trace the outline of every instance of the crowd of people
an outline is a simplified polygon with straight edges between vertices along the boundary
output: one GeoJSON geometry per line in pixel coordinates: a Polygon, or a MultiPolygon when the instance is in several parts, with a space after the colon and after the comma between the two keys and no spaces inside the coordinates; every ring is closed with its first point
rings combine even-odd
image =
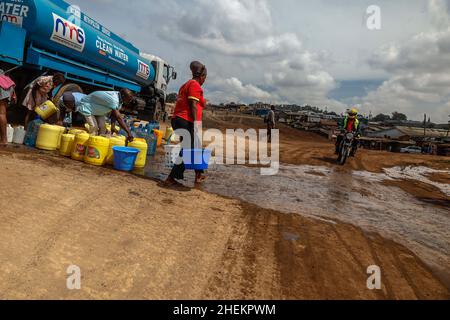
{"type": "MultiPolygon", "coordinates": [[[[128,141],[133,141],[132,131],[127,126],[122,116],[123,112],[133,112],[137,104],[135,94],[126,88],[119,91],[98,91],[88,94],[84,94],[82,89],[77,84],[67,83],[64,74],[60,73],[55,74],[41,76],[25,87],[24,98],[20,105],[27,110],[24,123],[26,129],[32,120],[36,118],[35,109],[50,100],[57,108],[57,112],[45,121],[51,124],[62,125],[67,115],[77,113],[83,116],[91,135],[102,135],[106,133],[106,122],[108,117],[111,121],[111,131],[116,133],[116,122],[126,132],[128,141]]],[[[201,125],[203,111],[206,105],[202,87],[207,77],[207,66],[195,60],[189,65],[192,72],[192,78],[181,87],[171,122],[173,129],[184,129],[188,131],[191,137],[191,147],[194,149],[196,133],[201,125]]],[[[17,104],[16,85],[10,77],[0,72],[0,146],[7,146],[7,105],[17,104]]],[[[180,183],[176,181],[184,178],[185,166],[181,163],[173,168],[165,184],[176,187],[180,183]]],[[[205,178],[203,171],[199,170],[195,172],[195,183],[201,183],[205,178]]]]}
{"type": "MultiPolygon", "coordinates": [[[[111,131],[116,133],[116,122],[125,131],[129,142],[133,140],[132,132],[125,122],[122,115],[123,112],[133,112],[137,104],[135,94],[126,88],[119,91],[98,91],[88,94],[84,94],[80,87],[74,84],[66,84],[66,78],[60,72],[50,76],[46,75],[38,78],[25,88],[26,92],[22,105],[27,111],[25,118],[25,129],[36,116],[35,108],[50,100],[54,102],[58,110],[54,116],[45,121],[53,124],[62,125],[66,115],[77,113],[83,116],[88,126],[90,135],[101,135],[106,134],[106,121],[108,117],[111,122],[111,131]]],[[[202,87],[207,77],[207,66],[197,61],[190,63],[192,78],[182,85],[179,91],[175,109],[172,117],[171,124],[174,130],[182,129],[187,131],[191,138],[190,146],[193,150],[196,146],[197,132],[201,132],[202,115],[206,104],[202,87]]],[[[8,105],[17,103],[14,80],[0,72],[0,146],[5,146],[7,142],[7,125],[6,110],[8,105]]],[[[184,179],[185,165],[182,163],[174,166],[165,183],[169,186],[177,186],[181,184],[177,181],[184,179]]],[[[345,119],[343,131],[348,132],[360,132],[356,109],[351,109],[345,119]]],[[[275,111],[273,107],[265,120],[267,124],[269,144],[271,141],[271,133],[275,126],[275,111]]],[[[204,172],[198,169],[195,173],[195,182],[200,183],[205,179],[204,172]]],[[[336,152],[338,153],[343,136],[339,135],[336,144],[336,152]]],[[[352,151],[352,156],[357,151],[356,141],[352,151]]]]}
{"type": "MultiPolygon", "coordinates": [[[[128,141],[132,141],[133,137],[130,128],[126,125],[121,113],[124,111],[133,112],[137,104],[135,96],[133,92],[127,89],[122,89],[119,91],[98,91],[88,94],[84,94],[81,88],[75,84],[66,84],[66,77],[61,73],[56,73],[52,75],[41,76],[25,87],[25,97],[21,103],[21,105],[26,111],[24,123],[25,128],[28,128],[29,123],[37,117],[35,109],[45,103],[49,100],[53,102],[57,108],[57,112],[45,121],[51,124],[62,125],[67,115],[77,113],[83,116],[85,121],[88,125],[90,134],[95,135],[101,135],[106,133],[106,119],[110,117],[112,130],[114,133],[116,128],[116,122],[127,134],[128,141]]],[[[7,109],[8,105],[17,104],[16,84],[10,77],[0,72],[0,146],[6,146],[7,142],[7,109]]]]}

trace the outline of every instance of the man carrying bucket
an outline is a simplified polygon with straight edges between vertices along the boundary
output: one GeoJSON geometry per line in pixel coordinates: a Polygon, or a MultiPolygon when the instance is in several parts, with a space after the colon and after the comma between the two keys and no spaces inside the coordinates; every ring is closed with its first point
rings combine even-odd
{"type": "MultiPolygon", "coordinates": [[[[193,150],[195,145],[194,140],[199,138],[195,136],[195,126],[201,126],[203,111],[206,105],[203,92],[202,86],[205,82],[207,77],[207,67],[198,61],[191,62],[190,68],[192,72],[192,79],[186,82],[179,91],[178,97],[172,120],[172,126],[174,130],[183,129],[190,133],[192,148],[193,150]]],[[[182,185],[176,180],[183,180],[186,168],[184,163],[181,163],[174,166],[169,176],[164,183],[168,186],[178,186],[182,185]]],[[[195,183],[197,184],[203,182],[205,178],[203,170],[195,170],[195,183]]]]}

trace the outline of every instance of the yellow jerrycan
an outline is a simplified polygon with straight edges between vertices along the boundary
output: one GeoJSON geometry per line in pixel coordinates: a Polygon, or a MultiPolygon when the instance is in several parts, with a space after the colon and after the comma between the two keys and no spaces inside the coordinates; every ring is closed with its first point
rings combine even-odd
{"type": "Polygon", "coordinates": [[[144,168],[146,164],[146,162],[148,146],[145,140],[146,139],[137,138],[133,140],[133,142],[128,143],[128,147],[139,149],[140,151],[136,160],[135,164],[135,168],[144,168]]]}
{"type": "Polygon", "coordinates": [[[82,133],[78,133],[75,137],[74,145],[72,150],[71,157],[73,160],[82,161],[84,160],[84,157],[86,150],[87,143],[90,137],[89,133],[83,132],[82,133]]]}
{"type": "Polygon", "coordinates": [[[99,136],[91,136],[88,141],[85,155],[84,160],[85,163],[98,166],[102,166],[105,162],[106,156],[108,155],[108,151],[110,143],[110,140],[107,138],[99,136]]]}
{"type": "Polygon", "coordinates": [[[59,151],[61,156],[70,157],[72,152],[75,140],[75,135],[73,134],[63,134],[61,137],[61,143],[59,151]]]}
{"type": "Polygon", "coordinates": [[[58,144],[60,138],[61,132],[61,127],[47,124],[42,124],[39,129],[39,130],[36,142],[36,148],[43,150],[52,151],[57,150],[58,144]]]}
{"type": "Polygon", "coordinates": [[[110,142],[109,147],[108,154],[106,158],[106,164],[111,165],[113,164],[114,160],[114,153],[112,149],[115,146],[125,146],[126,144],[126,138],[122,136],[114,136],[110,138],[110,142]]]}
{"type": "Polygon", "coordinates": [[[48,119],[50,117],[55,114],[58,110],[58,109],[52,101],[49,100],[38,106],[35,108],[35,112],[44,120],[48,119]]]}
{"type": "Polygon", "coordinates": [[[169,143],[170,142],[169,139],[172,140],[172,136],[174,132],[173,128],[169,126],[168,128],[167,126],[165,133],[164,140],[169,143]]]}

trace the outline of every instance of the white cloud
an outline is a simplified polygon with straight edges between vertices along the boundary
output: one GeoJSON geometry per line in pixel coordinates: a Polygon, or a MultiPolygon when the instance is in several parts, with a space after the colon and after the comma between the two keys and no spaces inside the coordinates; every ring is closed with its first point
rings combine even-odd
{"type": "Polygon", "coordinates": [[[327,99],[332,95],[344,101],[362,105],[365,112],[387,112],[397,109],[417,118],[425,111],[431,114],[433,119],[447,121],[449,96],[450,34],[447,0],[378,0],[377,4],[382,8],[382,30],[375,32],[367,31],[364,20],[365,10],[372,2],[368,0],[324,1],[290,0],[129,0],[125,2],[115,1],[68,0],[79,5],[83,10],[113,31],[125,37],[143,51],[161,56],[177,68],[180,77],[171,84],[170,90],[176,91],[189,76],[189,63],[193,60],[199,60],[207,64],[210,76],[204,89],[208,98],[225,102],[231,100],[249,101],[269,95],[268,101],[279,102],[306,103],[321,106],[336,107],[340,112],[347,107],[338,101],[327,99]],[[351,80],[364,86],[366,80],[388,79],[377,89],[371,92],[364,99],[360,98],[366,91],[339,85],[340,81],[351,80]]]}
{"type": "Polygon", "coordinates": [[[243,84],[238,78],[233,77],[226,79],[221,79],[213,80],[211,85],[212,89],[210,90],[209,95],[211,101],[218,103],[224,101],[234,101],[238,102],[247,101],[270,101],[273,97],[273,95],[251,84],[243,84]]]}
{"type": "Polygon", "coordinates": [[[297,34],[290,32],[276,33],[272,17],[267,0],[248,0],[244,1],[234,0],[195,0],[191,10],[180,10],[178,16],[174,17],[174,22],[167,25],[162,31],[161,36],[172,41],[188,43],[214,55],[222,56],[224,61],[231,62],[239,73],[224,75],[215,73],[214,79],[219,79],[219,75],[223,80],[217,80],[210,84],[208,79],[207,89],[212,88],[210,93],[217,99],[231,97],[240,101],[249,101],[256,99],[275,102],[308,103],[319,105],[330,102],[326,95],[336,86],[333,77],[325,71],[322,64],[330,58],[326,52],[313,53],[305,49],[297,34]],[[253,75],[248,84],[243,85],[240,78],[249,74],[253,75]],[[235,67],[246,65],[245,69],[235,67]],[[270,91],[260,89],[270,87],[270,91]]]}
{"type": "Polygon", "coordinates": [[[392,43],[383,47],[370,58],[370,63],[373,67],[382,69],[393,75],[378,88],[363,99],[363,108],[375,110],[379,112],[390,112],[396,110],[406,113],[417,119],[421,119],[424,113],[431,114],[433,119],[438,122],[445,121],[450,111],[448,107],[450,99],[450,20],[447,5],[444,0],[429,0],[428,10],[434,27],[432,30],[415,35],[408,41],[404,43],[392,43]]]}

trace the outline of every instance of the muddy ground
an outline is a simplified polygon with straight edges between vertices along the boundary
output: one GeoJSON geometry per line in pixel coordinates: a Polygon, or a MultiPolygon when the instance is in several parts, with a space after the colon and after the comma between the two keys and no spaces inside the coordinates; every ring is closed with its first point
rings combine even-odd
{"type": "MultiPolygon", "coordinates": [[[[331,218],[309,217],[303,214],[301,207],[283,212],[230,197],[224,197],[198,189],[174,190],[164,188],[157,180],[90,166],[46,152],[11,146],[0,150],[0,298],[5,299],[344,299],[450,299],[450,276],[439,274],[408,248],[374,232],[331,218]],[[382,290],[368,290],[366,267],[377,264],[382,269],[382,290]],[[68,265],[79,265],[82,275],[81,290],[68,290],[66,286],[68,265]]],[[[281,126],[281,162],[292,165],[312,165],[307,174],[328,180],[320,167],[327,167],[349,176],[354,169],[381,173],[385,167],[417,165],[439,169],[448,169],[448,158],[390,154],[363,150],[343,168],[335,168],[332,142],[312,134],[281,126]]],[[[425,183],[399,179],[385,182],[390,187],[400,188],[418,199],[419,203],[443,212],[448,209],[448,196],[439,189],[425,183]]],[[[262,120],[241,116],[209,115],[205,125],[216,128],[264,128],[262,120]]],[[[448,180],[448,174],[430,173],[430,180],[445,184],[448,180]]],[[[210,175],[227,176],[227,172],[212,171],[210,175]]],[[[371,190],[360,189],[360,193],[370,196],[371,190]]],[[[441,249],[440,255],[449,248],[441,249]]]]}
{"type": "MultiPolygon", "coordinates": [[[[425,155],[393,153],[382,151],[359,149],[355,158],[350,158],[344,167],[336,166],[336,156],[334,152],[334,142],[315,133],[297,130],[280,123],[276,128],[280,130],[280,162],[285,164],[300,165],[327,166],[344,173],[356,170],[380,173],[386,168],[413,166],[422,166],[442,170],[450,170],[450,157],[425,155]]],[[[226,129],[266,129],[262,119],[251,116],[217,111],[213,114],[208,112],[203,124],[207,128],[215,128],[225,132],[226,129]]],[[[435,188],[430,191],[430,187],[416,184],[409,181],[398,180],[394,184],[398,187],[411,193],[419,199],[425,199],[429,202],[450,207],[450,198],[435,188]]],[[[432,181],[450,184],[450,173],[440,173],[429,176],[432,181]]]]}
{"type": "Polygon", "coordinates": [[[164,189],[156,181],[114,171],[110,169],[97,168],[46,153],[10,148],[0,150],[0,209],[0,298],[5,299],[242,299],[450,299],[449,291],[413,253],[404,247],[348,224],[326,222],[260,208],[247,203],[206,193],[199,190],[179,191],[164,189]],[[375,264],[382,268],[382,290],[371,291],[366,288],[367,267],[375,264]],[[82,274],[82,289],[73,291],[66,289],[66,270],[69,265],[80,266],[82,274]]]}

